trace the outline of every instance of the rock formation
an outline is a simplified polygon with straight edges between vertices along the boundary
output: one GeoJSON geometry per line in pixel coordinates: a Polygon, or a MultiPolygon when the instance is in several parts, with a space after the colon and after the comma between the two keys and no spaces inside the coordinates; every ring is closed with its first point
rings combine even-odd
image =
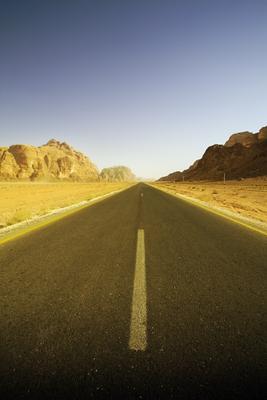
{"type": "Polygon", "coordinates": [[[124,166],[113,166],[115,167],[105,168],[101,171],[100,176],[101,180],[106,181],[112,182],[135,181],[136,179],[135,175],[133,173],[128,167],[124,166]]]}
{"type": "Polygon", "coordinates": [[[231,135],[224,145],[220,145],[216,144],[212,146],[208,147],[201,159],[196,161],[191,167],[182,172],[178,171],[159,179],[166,181],[197,180],[222,180],[225,173],[227,179],[238,179],[242,178],[263,176],[267,175],[267,127],[262,127],[258,133],[244,132],[238,133],[231,135]]]}
{"type": "Polygon", "coordinates": [[[250,148],[253,144],[257,143],[257,135],[247,131],[246,132],[242,132],[231,135],[229,139],[226,141],[225,146],[227,147],[231,147],[235,145],[239,143],[244,147],[250,148]]]}
{"type": "Polygon", "coordinates": [[[75,150],[65,142],[61,143],[53,138],[46,144],[40,147],[36,147],[29,145],[13,145],[7,148],[0,147],[0,180],[43,180],[47,181],[60,180],[87,181],[94,181],[99,179],[99,172],[95,165],[82,153],[75,150]]]}

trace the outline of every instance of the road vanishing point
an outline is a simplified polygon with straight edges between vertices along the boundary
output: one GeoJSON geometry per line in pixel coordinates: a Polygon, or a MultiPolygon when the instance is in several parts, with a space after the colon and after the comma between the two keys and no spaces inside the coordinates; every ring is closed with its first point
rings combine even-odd
{"type": "Polygon", "coordinates": [[[263,399],[267,397],[266,328],[266,289],[267,237],[145,184],[140,183],[104,200],[55,222],[0,245],[0,395],[1,399],[138,399],[263,399]]]}

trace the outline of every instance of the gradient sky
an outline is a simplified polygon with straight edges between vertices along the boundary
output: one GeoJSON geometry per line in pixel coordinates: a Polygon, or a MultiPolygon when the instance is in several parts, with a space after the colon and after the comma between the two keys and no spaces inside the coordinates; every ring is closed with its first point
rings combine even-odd
{"type": "Polygon", "coordinates": [[[182,1],[158,0],[0,0],[0,145],[23,143],[42,145],[52,137],[67,142],[88,155],[100,168],[120,164],[128,165],[138,176],[155,178],[176,170],[184,169],[201,156],[207,146],[216,143],[224,143],[231,133],[245,130],[256,131],[267,122],[267,0],[188,0],[182,1]]]}

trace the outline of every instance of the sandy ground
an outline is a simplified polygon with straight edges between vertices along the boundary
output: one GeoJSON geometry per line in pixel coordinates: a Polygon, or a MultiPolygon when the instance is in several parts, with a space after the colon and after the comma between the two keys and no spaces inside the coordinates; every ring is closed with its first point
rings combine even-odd
{"type": "Polygon", "coordinates": [[[205,202],[213,206],[221,207],[246,217],[252,218],[267,223],[267,179],[262,179],[248,179],[240,181],[229,181],[225,184],[222,182],[179,182],[175,183],[167,182],[159,182],[152,184],[158,187],[164,189],[174,194],[176,193],[192,197],[205,202]]]}
{"type": "Polygon", "coordinates": [[[84,201],[118,190],[125,188],[131,184],[127,183],[51,183],[13,183],[0,182],[0,228],[4,227],[29,219],[38,215],[43,215],[55,209],[68,206],[79,202],[84,201]]]}

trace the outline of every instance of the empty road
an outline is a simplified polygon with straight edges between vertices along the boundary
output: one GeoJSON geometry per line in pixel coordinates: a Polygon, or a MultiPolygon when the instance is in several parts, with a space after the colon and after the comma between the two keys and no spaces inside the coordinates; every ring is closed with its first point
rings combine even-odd
{"type": "Polygon", "coordinates": [[[143,184],[138,184],[120,193],[53,223],[0,246],[0,399],[81,399],[85,398],[163,399],[266,399],[267,364],[266,359],[266,291],[267,237],[143,184]]]}

